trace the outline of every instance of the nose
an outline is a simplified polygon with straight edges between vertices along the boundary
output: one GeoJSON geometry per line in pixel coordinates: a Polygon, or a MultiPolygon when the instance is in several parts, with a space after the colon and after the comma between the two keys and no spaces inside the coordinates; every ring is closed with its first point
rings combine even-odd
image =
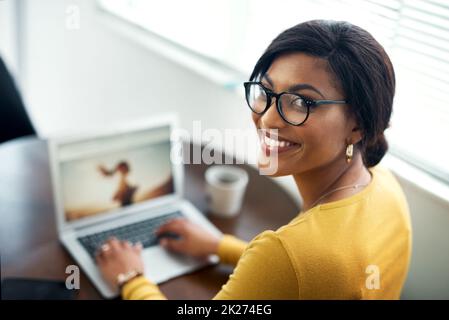
{"type": "Polygon", "coordinates": [[[286,123],[281,117],[277,109],[277,104],[276,106],[277,100],[273,97],[271,106],[268,109],[261,117],[260,119],[262,127],[262,128],[277,129],[283,128],[287,125],[286,123]]]}

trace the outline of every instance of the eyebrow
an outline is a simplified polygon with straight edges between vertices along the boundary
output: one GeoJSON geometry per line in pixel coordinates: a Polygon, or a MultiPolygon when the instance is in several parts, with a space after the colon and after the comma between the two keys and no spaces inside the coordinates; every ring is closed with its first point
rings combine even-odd
{"type": "MultiPolygon", "coordinates": [[[[290,92],[295,92],[301,90],[306,90],[306,89],[314,91],[319,94],[322,98],[325,98],[323,94],[316,88],[313,86],[309,84],[305,84],[299,83],[301,84],[296,84],[289,87],[288,90],[290,92]]],[[[274,88],[274,85],[272,80],[268,74],[266,72],[263,76],[271,86],[272,87],[274,88]]]]}

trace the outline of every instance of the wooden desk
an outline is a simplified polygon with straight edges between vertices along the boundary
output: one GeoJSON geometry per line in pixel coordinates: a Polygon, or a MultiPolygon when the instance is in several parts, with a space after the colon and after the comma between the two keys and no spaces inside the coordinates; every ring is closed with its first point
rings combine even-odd
{"type": "MultiPolygon", "coordinates": [[[[0,145],[0,229],[1,277],[20,277],[64,280],[66,276],[65,271],[66,266],[76,263],[58,241],[57,237],[53,199],[50,177],[46,142],[35,138],[24,138],[0,145]]],[[[243,164],[249,174],[250,178],[241,214],[235,218],[229,219],[210,217],[211,221],[223,232],[233,234],[248,241],[263,230],[275,229],[291,220],[299,212],[299,208],[286,192],[271,180],[258,174],[257,170],[243,164]]],[[[233,267],[222,265],[207,267],[193,273],[173,279],[161,285],[161,290],[170,299],[211,299],[228,279],[233,267]]],[[[185,179],[186,196],[199,210],[208,214],[204,190],[204,173],[208,166],[203,164],[195,165],[186,165],[185,179]]],[[[101,295],[81,271],[80,288],[77,299],[100,299],[101,295]]]]}

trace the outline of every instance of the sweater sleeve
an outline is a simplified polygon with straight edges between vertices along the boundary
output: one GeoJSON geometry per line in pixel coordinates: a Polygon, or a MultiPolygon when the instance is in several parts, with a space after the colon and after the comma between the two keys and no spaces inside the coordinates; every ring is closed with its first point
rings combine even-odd
{"type": "Polygon", "coordinates": [[[160,291],[158,286],[143,276],[140,276],[130,281],[123,286],[122,291],[122,298],[125,300],[165,300],[167,299],[164,294],[160,291]]]}
{"type": "Polygon", "coordinates": [[[236,265],[248,245],[248,243],[233,236],[228,234],[225,234],[220,241],[217,253],[220,259],[220,262],[226,264],[236,265]]]}
{"type": "Polygon", "coordinates": [[[299,299],[299,287],[297,273],[293,266],[288,252],[276,232],[272,231],[265,231],[252,240],[242,255],[234,271],[231,275],[228,280],[214,298],[218,300],[224,300],[228,299],[237,300],[251,300],[258,299],[265,300],[278,299],[299,299]]]}

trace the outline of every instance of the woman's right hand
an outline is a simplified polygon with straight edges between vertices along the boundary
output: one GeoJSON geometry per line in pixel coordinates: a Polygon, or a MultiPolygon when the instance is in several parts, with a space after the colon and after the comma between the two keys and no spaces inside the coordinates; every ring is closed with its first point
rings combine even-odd
{"type": "Polygon", "coordinates": [[[195,257],[206,257],[211,254],[216,254],[221,238],[209,232],[209,231],[185,218],[176,218],[161,226],[156,232],[156,236],[161,236],[160,241],[161,246],[169,250],[195,257]],[[170,233],[175,234],[179,237],[176,239],[171,237],[163,236],[164,233],[170,233]]]}

